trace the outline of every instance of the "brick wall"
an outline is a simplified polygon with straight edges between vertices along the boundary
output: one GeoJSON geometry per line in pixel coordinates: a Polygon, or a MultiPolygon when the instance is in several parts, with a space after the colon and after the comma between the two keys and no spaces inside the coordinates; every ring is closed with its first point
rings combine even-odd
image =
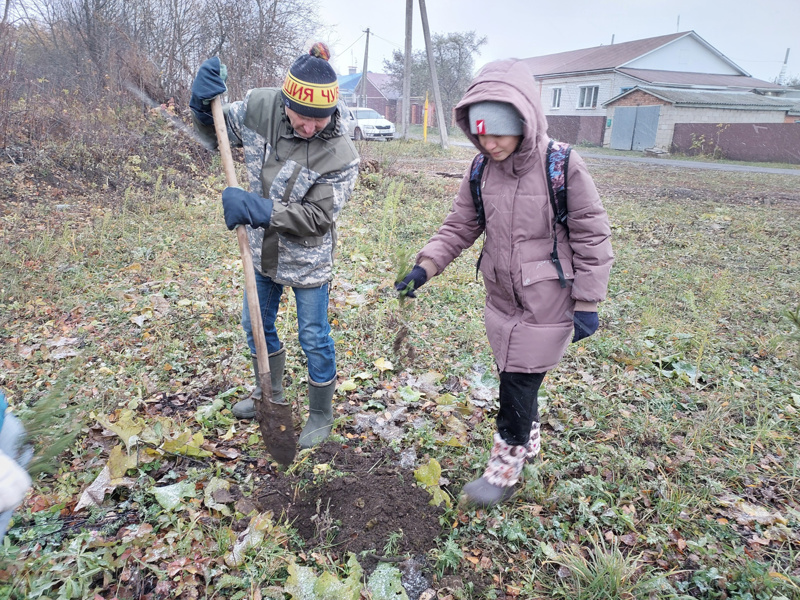
{"type": "Polygon", "coordinates": [[[602,147],[606,121],[606,116],[587,116],[547,115],[548,129],[548,135],[554,139],[572,144],[589,144],[602,147]]]}
{"type": "Polygon", "coordinates": [[[800,165],[800,123],[773,123],[675,123],[672,144],[673,151],[687,154],[712,153],[715,147],[722,157],[733,160],[792,163],[800,165]],[[705,139],[704,149],[691,147],[705,139]]]}
{"type": "Polygon", "coordinates": [[[638,106],[670,105],[670,103],[663,101],[648,93],[646,93],[640,90],[638,90],[621,98],[610,105],[614,107],[621,106],[625,107],[638,106]]]}

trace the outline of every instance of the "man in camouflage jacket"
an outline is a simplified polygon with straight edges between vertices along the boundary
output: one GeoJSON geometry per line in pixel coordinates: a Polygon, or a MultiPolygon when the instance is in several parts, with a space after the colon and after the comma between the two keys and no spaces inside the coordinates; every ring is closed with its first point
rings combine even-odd
{"type": "MultiPolygon", "coordinates": [[[[231,146],[243,146],[250,191],[229,187],[222,193],[226,224],[231,230],[241,223],[246,225],[253,261],[269,357],[273,402],[284,402],[282,382],[285,360],[285,348],[278,338],[275,322],[284,285],[293,288],[297,305],[299,342],[308,360],[310,417],[299,438],[301,448],[313,445],[328,437],[333,422],[332,403],[336,380],[335,350],[327,317],[328,298],[336,243],[336,220],[352,192],[358,172],[359,157],[349,137],[338,100],[337,77],[328,62],[328,50],[323,44],[315,44],[310,53],[295,60],[282,87],[251,89],[242,100],[223,107],[231,146]]],[[[191,104],[196,131],[208,142],[217,145],[209,101],[225,91],[225,68],[216,57],[204,62],[195,79],[191,104]]],[[[232,410],[237,418],[254,418],[254,400],[260,397],[256,351],[245,293],[242,321],[251,351],[257,384],[251,397],[236,404],[232,410]]]]}

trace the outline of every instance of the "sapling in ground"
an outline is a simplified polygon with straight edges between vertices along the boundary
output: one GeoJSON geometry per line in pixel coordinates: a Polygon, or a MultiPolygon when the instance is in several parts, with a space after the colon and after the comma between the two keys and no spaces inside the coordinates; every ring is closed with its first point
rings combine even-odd
{"type": "MultiPolygon", "coordinates": [[[[407,343],[408,330],[407,321],[409,306],[407,294],[414,288],[412,287],[399,293],[398,303],[399,301],[399,327],[393,343],[393,350],[396,356],[401,356],[404,344],[406,347],[405,355],[413,359],[414,351],[413,346],[407,343]]],[[[392,257],[393,269],[396,274],[395,283],[401,282],[406,275],[410,272],[414,265],[415,254],[407,248],[397,248],[392,257]]]]}

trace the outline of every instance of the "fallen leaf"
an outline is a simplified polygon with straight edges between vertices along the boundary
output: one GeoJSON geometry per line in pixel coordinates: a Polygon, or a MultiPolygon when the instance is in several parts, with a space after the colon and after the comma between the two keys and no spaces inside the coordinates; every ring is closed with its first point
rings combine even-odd
{"type": "Polygon", "coordinates": [[[62,348],[55,351],[50,354],[50,358],[56,360],[61,360],[72,357],[79,356],[81,353],[77,350],[69,348],[62,348]]]}
{"type": "Polygon", "coordinates": [[[61,347],[65,346],[76,345],[80,342],[80,338],[72,337],[74,338],[68,338],[62,337],[56,340],[50,340],[46,342],[46,345],[50,347],[61,347]]]}
{"type": "Polygon", "coordinates": [[[128,478],[112,479],[108,465],[106,465],[96,478],[93,483],[84,490],[79,501],[72,512],[78,512],[86,507],[95,506],[101,506],[106,494],[111,492],[119,486],[132,487],[136,482],[132,479],[128,478]]]}
{"type": "Polygon", "coordinates": [[[230,493],[230,481],[215,477],[209,481],[204,490],[204,505],[211,509],[216,510],[226,516],[231,516],[232,512],[226,504],[235,501],[230,493]]]}
{"type": "Polygon", "coordinates": [[[387,370],[393,370],[394,368],[392,363],[384,358],[380,358],[373,363],[376,368],[378,368],[381,373],[387,370]]]}
{"type": "Polygon", "coordinates": [[[143,425],[140,419],[136,419],[132,410],[124,409],[118,413],[116,420],[112,422],[107,416],[101,415],[96,417],[97,421],[106,429],[118,435],[129,449],[139,439],[138,437],[143,429],[143,425]]]}
{"type": "Polygon", "coordinates": [[[188,456],[203,457],[211,456],[212,452],[202,449],[204,442],[204,436],[200,433],[192,434],[190,430],[186,430],[176,438],[172,440],[165,441],[163,445],[163,449],[174,454],[179,454],[188,456]]]}
{"type": "Polygon", "coordinates": [[[195,484],[187,480],[175,484],[151,489],[151,492],[154,496],[159,504],[166,510],[171,511],[180,506],[183,498],[191,497],[195,497],[195,484]]]}
{"type": "Polygon", "coordinates": [[[782,515],[778,513],[774,513],[763,507],[752,504],[737,496],[729,495],[717,499],[720,505],[731,508],[727,512],[728,516],[734,518],[740,525],[750,525],[757,524],[762,525],[787,524],[787,519],[782,515]]]}
{"type": "Polygon", "coordinates": [[[129,469],[135,469],[138,465],[138,460],[136,454],[129,454],[122,445],[117,445],[110,451],[107,467],[110,473],[111,479],[118,479],[124,477],[129,469]]]}
{"type": "Polygon", "coordinates": [[[339,392],[346,392],[351,391],[357,389],[357,385],[353,379],[349,379],[338,385],[337,390],[339,392]]]}
{"type": "Polygon", "coordinates": [[[354,306],[358,307],[363,306],[368,303],[367,299],[364,295],[354,292],[347,294],[345,301],[347,305],[354,306]]]}
{"type": "Polygon", "coordinates": [[[249,525],[245,531],[243,531],[232,550],[224,559],[226,565],[230,567],[235,567],[240,565],[244,562],[245,554],[251,549],[259,546],[264,539],[266,533],[272,529],[273,525],[271,512],[255,514],[251,519],[249,525]]]}

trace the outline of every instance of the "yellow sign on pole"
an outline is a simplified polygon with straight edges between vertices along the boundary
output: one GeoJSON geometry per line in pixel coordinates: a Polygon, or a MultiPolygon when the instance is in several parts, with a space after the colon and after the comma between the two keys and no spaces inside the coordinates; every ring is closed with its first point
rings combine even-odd
{"type": "Polygon", "coordinates": [[[428,93],[426,90],[426,96],[424,105],[423,120],[423,141],[427,143],[428,116],[429,114],[429,108],[428,93]]]}

